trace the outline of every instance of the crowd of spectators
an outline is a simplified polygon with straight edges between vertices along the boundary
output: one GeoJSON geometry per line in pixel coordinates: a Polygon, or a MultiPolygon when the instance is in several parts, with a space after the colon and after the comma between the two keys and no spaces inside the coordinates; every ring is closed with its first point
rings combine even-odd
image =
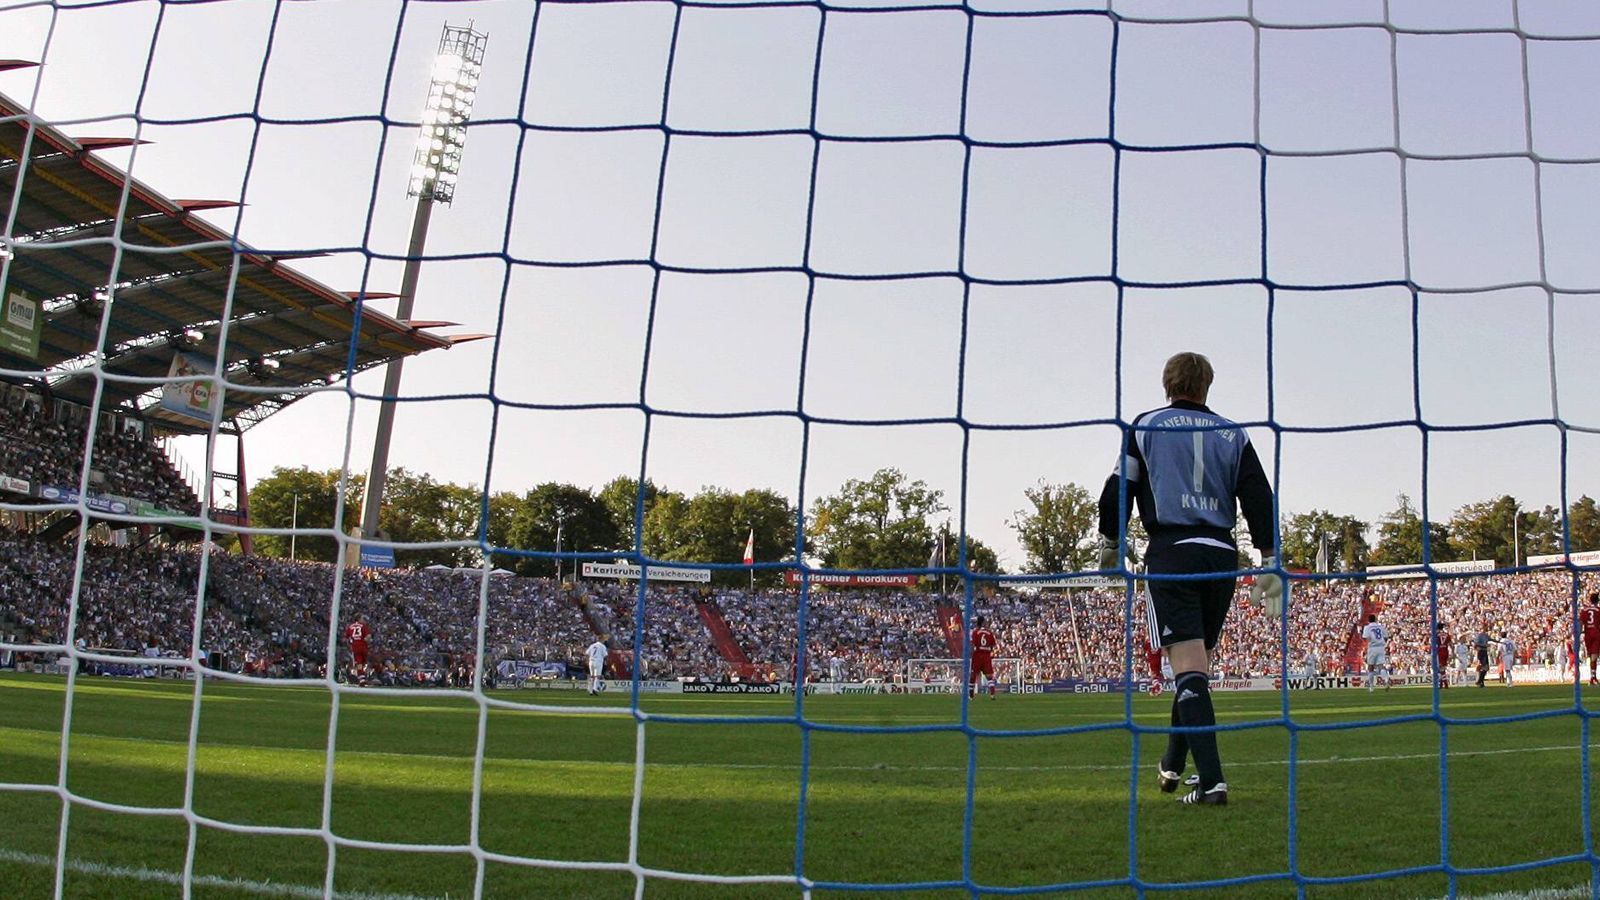
{"type": "MultiPolygon", "coordinates": [[[[1291,673],[1342,674],[1359,666],[1363,645],[1358,636],[1364,613],[1376,614],[1390,632],[1388,649],[1395,671],[1406,674],[1431,673],[1433,603],[1437,602],[1437,619],[1456,665],[1467,665],[1469,640],[1482,630],[1495,640],[1510,639],[1516,647],[1519,664],[1562,665],[1572,636],[1572,600],[1594,589],[1592,585],[1576,584],[1570,574],[1559,572],[1442,578],[1431,584],[1425,579],[1297,582],[1292,587],[1285,660],[1281,620],[1269,618],[1245,601],[1245,587],[1241,585],[1215,657],[1218,672],[1232,678],[1291,673]]],[[[1084,676],[1094,678],[1115,678],[1124,671],[1124,594],[1090,591],[1073,598],[1073,613],[1084,647],[1084,676]]],[[[1142,650],[1145,639],[1143,621],[1136,615],[1133,631],[1136,650],[1142,650]]]]}
{"type": "MultiPolygon", "coordinates": [[[[1565,662],[1573,631],[1573,603],[1597,588],[1589,579],[1577,583],[1569,573],[1555,572],[1453,578],[1437,580],[1437,620],[1457,665],[1464,665],[1468,660],[1467,643],[1481,631],[1497,641],[1508,638],[1515,644],[1518,662],[1560,666],[1565,662]]],[[[1434,651],[1430,631],[1430,611],[1434,591],[1426,581],[1381,582],[1370,589],[1381,619],[1391,630],[1390,657],[1402,671],[1417,673],[1430,671],[1429,655],[1434,651]]]]}
{"type": "MultiPolygon", "coordinates": [[[[73,638],[80,647],[119,654],[180,656],[218,653],[225,668],[262,675],[303,677],[321,673],[346,624],[360,619],[372,630],[372,660],[380,679],[393,684],[473,667],[482,607],[484,658],[581,662],[583,648],[600,634],[625,657],[632,655],[638,590],[634,583],[588,582],[577,585],[466,570],[373,570],[200,551],[182,546],[131,549],[86,544],[73,638]],[[195,602],[203,578],[205,599],[198,648],[193,639],[195,602]]],[[[1464,643],[1479,631],[1515,641],[1520,662],[1564,663],[1571,629],[1571,600],[1591,590],[1562,572],[1423,580],[1295,583],[1284,659],[1282,625],[1246,603],[1242,585],[1215,658],[1220,675],[1242,677],[1305,672],[1340,673],[1359,658],[1358,629],[1364,610],[1375,611],[1391,632],[1390,653],[1398,672],[1429,672],[1431,603],[1458,659],[1466,656],[1464,643]]],[[[794,676],[798,593],[781,590],[711,589],[654,585],[646,598],[641,652],[648,677],[725,677],[738,673],[706,623],[719,615],[757,676],[786,679],[794,676]]],[[[986,615],[1000,642],[999,658],[1019,658],[1028,680],[1120,678],[1129,668],[1144,676],[1145,618],[1142,597],[1134,597],[1130,629],[1127,596],[1120,590],[1088,590],[1067,595],[1000,592],[976,596],[974,611],[986,615]]],[[[881,590],[815,590],[806,597],[806,675],[812,679],[893,680],[905,676],[909,660],[952,657],[937,609],[962,602],[924,593],[881,590]]],[[[16,634],[24,643],[61,644],[66,638],[79,547],[0,530],[0,633],[16,634]]]]}
{"type": "MultiPolygon", "coordinates": [[[[643,672],[650,677],[710,677],[729,673],[730,663],[721,656],[695,606],[699,595],[695,590],[670,586],[658,586],[650,589],[644,608],[643,639],[643,672]]],[[[611,583],[600,582],[585,585],[584,594],[600,632],[611,636],[616,649],[631,652],[636,628],[637,584],[625,582],[611,583]]]]}
{"type": "MultiPolygon", "coordinates": [[[[123,549],[89,544],[84,549],[81,580],[75,578],[77,545],[46,542],[0,530],[0,630],[16,634],[26,643],[61,644],[67,637],[66,625],[75,580],[79,581],[75,642],[81,647],[132,655],[189,647],[193,632],[195,586],[199,577],[194,555],[167,551],[123,549]]],[[[253,632],[219,608],[208,608],[202,622],[202,645],[239,653],[253,644],[253,632]]]]}
{"type": "MultiPolygon", "coordinates": [[[[845,680],[888,679],[904,673],[907,660],[947,658],[951,655],[939,626],[933,595],[872,590],[850,591],[812,590],[807,596],[806,622],[807,668],[808,678],[830,677],[835,659],[839,659],[845,680]]],[[[714,599],[736,638],[758,670],[788,679],[793,674],[800,596],[796,591],[721,591],[714,599]]]]}
{"type": "Polygon", "coordinates": [[[1364,586],[1357,582],[1296,582],[1291,589],[1291,609],[1288,617],[1288,658],[1285,666],[1282,619],[1271,618],[1246,601],[1246,588],[1240,585],[1228,625],[1218,649],[1218,669],[1232,677],[1257,677],[1283,673],[1344,673],[1353,636],[1359,628],[1364,586]]]}
{"type": "MultiPolygon", "coordinates": [[[[226,669],[270,676],[305,676],[325,671],[334,598],[338,599],[336,638],[351,621],[362,620],[375,634],[372,661],[382,679],[398,683],[412,675],[433,677],[475,656],[481,578],[455,571],[347,570],[323,563],[287,561],[214,552],[205,560],[205,604],[199,648],[192,642],[194,606],[201,582],[201,553],[186,548],[133,549],[87,544],[73,642],[82,649],[115,654],[185,657],[196,649],[208,662],[215,653],[226,669]]],[[[77,546],[72,542],[50,542],[0,529],[0,632],[15,633],[23,643],[59,645],[66,641],[77,546]]],[[[570,598],[550,580],[495,577],[489,583],[485,636],[492,657],[576,660],[594,636],[570,598]]]]}
{"type": "MultiPolygon", "coordinates": [[[[79,486],[87,432],[76,415],[47,413],[23,391],[7,390],[0,405],[0,475],[23,479],[35,485],[79,486]]],[[[107,424],[96,432],[89,476],[90,491],[149,501],[160,508],[191,515],[199,514],[200,502],[159,446],[145,439],[138,425],[109,415],[102,418],[107,424]]],[[[77,407],[66,408],[81,414],[77,407]]]]}
{"type": "MultiPolygon", "coordinates": [[[[988,611],[989,624],[999,642],[1001,658],[1023,658],[1028,678],[1047,681],[1084,676],[1079,661],[1078,647],[1082,638],[1087,636],[1082,626],[1081,598],[1045,595],[998,594],[983,604],[988,611]]],[[[1100,649],[1108,656],[1120,653],[1122,630],[1119,624],[1114,636],[1115,648],[1111,644],[1113,636],[1109,631],[1092,635],[1091,643],[1097,640],[1105,643],[1100,649]]],[[[1121,672],[1121,658],[1118,654],[1116,670],[1121,672]]],[[[1116,597],[1120,609],[1121,594],[1116,597]]]]}

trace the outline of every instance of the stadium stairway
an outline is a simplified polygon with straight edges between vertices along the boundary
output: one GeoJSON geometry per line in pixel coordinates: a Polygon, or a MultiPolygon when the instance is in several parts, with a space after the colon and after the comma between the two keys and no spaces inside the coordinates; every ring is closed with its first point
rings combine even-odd
{"type": "Polygon", "coordinates": [[[632,678],[631,653],[617,647],[612,636],[598,620],[585,593],[577,592],[570,597],[577,607],[581,617],[591,630],[609,649],[608,658],[614,678],[632,678]]]}
{"type": "Polygon", "coordinates": [[[61,540],[78,529],[80,521],[80,514],[74,511],[59,518],[37,533],[38,539],[45,542],[55,542],[61,540]]]}
{"type": "Polygon", "coordinates": [[[962,614],[959,608],[947,605],[938,605],[935,610],[938,621],[938,626],[944,638],[948,650],[951,657],[956,658],[962,657],[964,652],[964,642],[962,634],[962,614]]]}
{"type": "Polygon", "coordinates": [[[696,610],[707,629],[718,652],[732,667],[741,678],[752,677],[755,668],[735,637],[720,609],[713,601],[706,600],[694,603],[696,610]]]}

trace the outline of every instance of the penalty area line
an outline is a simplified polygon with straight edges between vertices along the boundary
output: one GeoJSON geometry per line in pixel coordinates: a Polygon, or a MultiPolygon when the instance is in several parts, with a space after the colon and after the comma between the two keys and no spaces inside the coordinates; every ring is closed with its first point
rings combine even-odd
{"type": "MultiPolygon", "coordinates": [[[[1335,764],[1438,759],[1438,751],[1421,753],[1353,756],[1302,757],[1295,760],[1295,765],[1335,764]]],[[[978,771],[1127,771],[1127,764],[1073,764],[987,765],[980,762],[978,771]]],[[[813,763],[810,770],[843,771],[966,771],[966,766],[944,765],[922,765],[912,766],[889,764],[851,765],[821,765],[813,763]]],[[[1450,751],[1447,756],[1454,758],[1578,750],[1579,745],[1574,744],[1482,750],[1450,751]]],[[[647,768],[771,769],[797,769],[799,765],[751,763],[671,763],[655,762],[645,764],[647,768]]],[[[1291,764],[1289,759],[1229,761],[1227,767],[1282,767],[1291,764]]],[[[566,764],[582,764],[586,761],[545,761],[566,764]]],[[[606,763],[606,765],[626,765],[631,769],[632,763],[606,763]]]]}
{"type": "MultiPolygon", "coordinates": [[[[195,875],[190,881],[190,886],[242,891],[257,895],[318,900],[325,895],[322,887],[225,877],[214,875],[195,875]]],[[[130,867],[70,858],[65,863],[69,871],[92,876],[125,879],[180,886],[185,882],[182,873],[144,867],[130,867]]],[[[0,848],[0,862],[54,868],[56,861],[55,857],[0,848]]],[[[419,895],[337,891],[331,896],[340,900],[437,900],[419,895]]]]}
{"type": "MultiPolygon", "coordinates": [[[[623,768],[633,770],[635,760],[570,759],[494,756],[485,754],[485,762],[523,766],[553,766],[623,768]]],[[[799,763],[752,763],[647,761],[643,764],[646,769],[771,770],[798,770],[799,763]]],[[[1054,763],[1020,765],[979,764],[982,770],[1019,772],[1042,771],[1127,771],[1126,763],[1054,763]]],[[[1300,757],[1295,762],[1300,765],[1337,764],[1438,759],[1439,753],[1433,750],[1418,753],[1351,756],[1300,757]]],[[[813,762],[809,767],[812,771],[966,771],[966,765],[901,765],[890,763],[856,764],[821,764],[813,762]]],[[[1578,750],[1579,743],[1484,750],[1455,750],[1447,752],[1450,758],[1461,758],[1578,750]]],[[[349,758],[460,761],[470,757],[444,754],[362,750],[348,752],[349,758]]],[[[186,746],[187,741],[96,735],[97,739],[106,741],[186,746]]],[[[1290,765],[1286,759],[1229,761],[1228,767],[1278,767],[1290,765]]],[[[280,748],[290,752],[323,755],[325,751],[306,748],[280,748]]],[[[35,729],[9,729],[30,732],[35,729]]],[[[0,725],[0,733],[8,729],[0,725]]]]}
{"type": "Polygon", "coordinates": [[[1565,888],[1536,889],[1527,891],[1509,891],[1478,895],[1458,895],[1459,900],[1579,900],[1593,896],[1589,885],[1576,885],[1565,888]]]}

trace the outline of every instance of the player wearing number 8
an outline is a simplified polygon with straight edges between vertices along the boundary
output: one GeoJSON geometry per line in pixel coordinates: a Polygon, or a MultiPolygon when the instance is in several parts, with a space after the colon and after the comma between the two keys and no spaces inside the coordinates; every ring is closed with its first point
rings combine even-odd
{"type": "MultiPolygon", "coordinates": [[[[1136,505],[1150,539],[1145,558],[1149,574],[1215,576],[1192,580],[1150,580],[1148,609],[1151,641],[1165,651],[1175,676],[1171,726],[1211,729],[1217,724],[1209,688],[1210,657],[1219,640],[1232,597],[1239,556],[1231,534],[1241,507],[1256,547],[1264,554],[1263,568],[1276,569],[1272,490],[1248,437],[1239,426],[1205,406],[1214,374],[1208,359],[1190,351],[1168,359],[1161,376],[1169,405],[1134,418],[1114,471],[1106,481],[1099,503],[1102,569],[1121,569],[1119,543],[1125,529],[1127,509],[1136,505]]],[[[1190,752],[1194,755],[1200,783],[1180,799],[1187,804],[1225,805],[1228,795],[1214,730],[1172,733],[1157,776],[1164,793],[1177,790],[1190,752]]],[[[1284,601],[1282,576],[1270,571],[1257,577],[1250,596],[1271,615],[1281,615],[1284,601]]]]}
{"type": "Polygon", "coordinates": [[[1361,636],[1366,642],[1366,651],[1365,658],[1367,673],[1367,690],[1373,692],[1381,672],[1387,691],[1392,687],[1393,679],[1387,647],[1388,633],[1386,626],[1378,622],[1376,614],[1369,614],[1367,624],[1362,627],[1361,636]]]}

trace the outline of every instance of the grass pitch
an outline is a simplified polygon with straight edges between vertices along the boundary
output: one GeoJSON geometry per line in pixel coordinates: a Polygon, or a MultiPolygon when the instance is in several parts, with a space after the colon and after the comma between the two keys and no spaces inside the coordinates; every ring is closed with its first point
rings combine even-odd
{"type": "MultiPolygon", "coordinates": [[[[1447,781],[1440,781],[1441,730],[1433,720],[1291,734],[1280,725],[1232,731],[1220,737],[1232,792],[1227,809],[1181,808],[1154,787],[1153,767],[1166,738],[1140,737],[1138,772],[1132,779],[1133,737],[1121,728],[1064,735],[975,737],[944,731],[865,733],[746,722],[651,722],[645,727],[636,844],[639,865],[669,872],[793,876],[798,861],[813,882],[852,885],[958,882],[1010,888],[1138,877],[1152,884],[1280,873],[1335,877],[1437,865],[1446,827],[1450,865],[1466,869],[1524,864],[1586,854],[1580,747],[1585,736],[1570,686],[1445,691],[1444,714],[1476,719],[1565,709],[1569,714],[1526,721],[1449,727],[1447,781]],[[805,745],[804,846],[796,851],[805,745]],[[1291,841],[1290,752],[1298,759],[1291,841]],[[968,844],[968,757],[976,759],[968,844]]],[[[639,730],[632,716],[577,712],[579,706],[629,707],[625,692],[593,700],[581,692],[501,691],[493,696],[557,709],[481,711],[470,699],[420,693],[401,697],[347,692],[335,704],[326,689],[204,684],[191,782],[188,764],[194,685],[86,678],[77,682],[67,743],[66,786],[92,802],[169,811],[142,815],[73,804],[68,821],[64,894],[73,897],[177,897],[191,840],[184,805],[206,820],[289,829],[328,828],[342,839],[414,845],[409,853],[340,845],[333,855],[332,885],[341,896],[471,897],[479,873],[467,846],[476,841],[489,854],[544,860],[623,863],[629,860],[639,730]],[[472,790],[482,721],[481,792],[472,790]]],[[[0,790],[0,897],[51,897],[63,805],[57,793],[66,691],[62,678],[0,676],[0,783],[51,787],[50,791],[0,790]]],[[[329,864],[329,845],[318,836],[242,834],[200,822],[193,828],[193,897],[321,897],[329,864]]],[[[1125,722],[1123,696],[1027,695],[972,702],[969,722],[978,729],[1031,730],[1125,722]]],[[[803,699],[807,720],[840,726],[927,726],[960,722],[960,698],[948,696],[813,696],[803,699]]],[[[633,897],[636,879],[626,871],[578,871],[489,860],[482,873],[485,897],[633,897]]],[[[1429,713],[1433,695],[1427,690],[1294,692],[1289,698],[1296,723],[1315,725],[1429,713]]],[[[1507,873],[1459,875],[1454,886],[1464,894],[1574,888],[1588,895],[1592,869],[1586,857],[1507,873]]],[[[641,697],[651,715],[737,717],[793,715],[794,696],[641,697]]],[[[1362,883],[1307,886],[1314,897],[1430,897],[1451,889],[1447,875],[1427,872],[1362,883]]],[[[650,876],[644,896],[671,898],[799,897],[794,884],[711,885],[650,876]]],[[[1218,694],[1223,723],[1260,722],[1280,715],[1280,694],[1218,694]]],[[[1172,893],[1210,897],[1294,897],[1294,884],[1281,880],[1172,893]]],[[[1134,721],[1154,728],[1167,722],[1170,697],[1131,700],[1134,721]]],[[[1134,897],[1131,887],[1113,886],[1047,896],[1134,897]]],[[[894,896],[957,898],[966,890],[925,888],[894,896]]],[[[866,891],[816,890],[817,897],[866,896],[866,891]]]]}

